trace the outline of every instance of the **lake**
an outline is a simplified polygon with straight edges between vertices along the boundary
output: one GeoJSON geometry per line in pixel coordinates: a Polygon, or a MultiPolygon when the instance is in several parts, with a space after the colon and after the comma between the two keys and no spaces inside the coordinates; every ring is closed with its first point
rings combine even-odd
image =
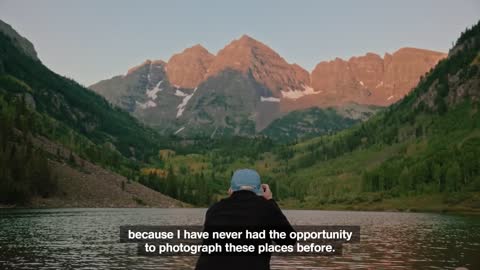
{"type": "MultiPolygon", "coordinates": [[[[0,269],[193,269],[197,257],[142,257],[136,255],[136,244],[126,243],[119,243],[119,226],[136,224],[149,225],[202,225],[206,209],[0,209],[0,269]]],[[[460,267],[471,269],[480,269],[480,216],[467,216],[420,213],[370,212],[289,210],[284,212],[293,225],[361,225],[361,243],[345,245],[342,256],[326,257],[293,257],[289,256],[272,257],[272,269],[454,269],[460,267]]]]}

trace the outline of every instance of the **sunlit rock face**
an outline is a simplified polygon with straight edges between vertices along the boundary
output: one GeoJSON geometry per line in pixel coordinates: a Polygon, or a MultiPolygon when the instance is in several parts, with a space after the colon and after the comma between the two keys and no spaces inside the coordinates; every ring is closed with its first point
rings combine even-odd
{"type": "MultiPolygon", "coordinates": [[[[112,103],[128,111],[145,123],[167,134],[216,136],[233,134],[252,135],[264,129],[274,120],[294,110],[302,110],[314,107],[349,107],[349,103],[364,106],[387,106],[397,101],[409,93],[423,75],[447,54],[427,50],[411,48],[402,48],[392,54],[386,54],[382,57],[374,52],[346,60],[338,58],[330,61],[321,61],[310,73],[297,64],[290,64],[271,48],[247,35],[243,36],[229,43],[215,55],[209,52],[199,44],[174,55],[166,62],[160,60],[148,61],[129,69],[127,73],[92,85],[91,89],[104,96],[112,103]]],[[[360,113],[362,108],[354,106],[360,113]]]]}

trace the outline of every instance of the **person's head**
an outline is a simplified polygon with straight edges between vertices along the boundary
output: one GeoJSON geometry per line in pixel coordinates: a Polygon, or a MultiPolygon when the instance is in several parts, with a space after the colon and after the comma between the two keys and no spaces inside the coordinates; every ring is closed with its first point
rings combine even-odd
{"type": "Polygon", "coordinates": [[[247,190],[253,192],[258,195],[262,195],[261,181],[259,174],[255,170],[249,169],[239,169],[234,172],[231,179],[231,184],[228,192],[231,196],[231,194],[237,191],[243,190],[247,190]]]}

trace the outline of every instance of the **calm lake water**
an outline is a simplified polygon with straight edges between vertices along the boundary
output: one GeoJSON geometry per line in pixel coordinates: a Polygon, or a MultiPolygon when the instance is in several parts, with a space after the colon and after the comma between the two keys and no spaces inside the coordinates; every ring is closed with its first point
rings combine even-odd
{"type": "MultiPolygon", "coordinates": [[[[0,209],[0,269],[193,269],[197,257],[142,257],[136,255],[136,244],[119,243],[119,226],[132,224],[155,225],[198,225],[203,223],[205,209],[57,209],[39,210],[17,209],[0,209]]],[[[460,216],[418,213],[362,212],[334,211],[309,211],[291,210],[284,212],[293,224],[304,225],[361,225],[361,241],[357,244],[344,245],[343,256],[327,257],[272,257],[272,269],[453,269],[464,266],[468,269],[480,269],[480,216],[460,216]]]]}

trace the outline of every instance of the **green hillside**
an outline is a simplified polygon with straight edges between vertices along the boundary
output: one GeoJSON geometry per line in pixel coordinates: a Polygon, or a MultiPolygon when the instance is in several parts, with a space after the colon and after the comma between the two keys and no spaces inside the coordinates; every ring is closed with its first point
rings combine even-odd
{"type": "Polygon", "coordinates": [[[344,117],[340,115],[332,108],[326,109],[322,109],[316,107],[299,111],[294,111],[289,113],[285,116],[273,121],[262,133],[278,141],[289,142],[299,139],[311,138],[317,136],[332,133],[349,127],[360,121],[344,117]]]}
{"type": "Polygon", "coordinates": [[[286,143],[292,142],[298,140],[303,140],[323,135],[331,134],[350,127],[367,119],[380,110],[380,107],[351,104],[343,107],[335,108],[322,108],[314,107],[303,110],[293,111],[280,118],[275,120],[264,129],[261,133],[269,137],[277,142],[286,143]]]}
{"type": "Polygon", "coordinates": [[[0,140],[1,144],[0,151],[0,203],[26,202],[33,195],[49,196],[55,191],[55,178],[49,170],[46,160],[50,158],[43,150],[35,146],[32,142],[34,138],[45,137],[70,149],[80,157],[127,176],[134,176],[137,172],[140,164],[156,153],[159,148],[166,145],[166,140],[158,136],[156,132],[145,127],[127,113],[111,106],[104,98],[85,88],[74,81],[56,74],[43,65],[40,61],[24,53],[14,41],[14,37],[8,36],[0,32],[0,140]]]}

